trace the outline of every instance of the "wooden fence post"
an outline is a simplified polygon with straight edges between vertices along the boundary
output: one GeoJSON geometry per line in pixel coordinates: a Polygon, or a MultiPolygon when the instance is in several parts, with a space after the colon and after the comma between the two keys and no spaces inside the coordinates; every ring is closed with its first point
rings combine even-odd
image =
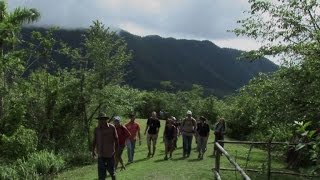
{"type": "Polygon", "coordinates": [[[216,149],[215,154],[216,152],[215,157],[215,171],[218,173],[220,173],[220,158],[221,154],[220,149],[216,147],[216,145],[217,141],[214,145],[216,149]]]}
{"type": "Polygon", "coordinates": [[[267,170],[267,179],[270,180],[271,180],[271,142],[273,138],[271,138],[268,142],[267,147],[268,151],[268,155],[267,170]]]}

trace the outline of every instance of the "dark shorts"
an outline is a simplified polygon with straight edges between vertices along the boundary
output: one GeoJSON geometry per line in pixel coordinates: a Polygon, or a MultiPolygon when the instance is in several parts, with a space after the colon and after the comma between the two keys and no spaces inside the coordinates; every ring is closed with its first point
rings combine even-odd
{"type": "Polygon", "coordinates": [[[167,140],[169,139],[165,139],[165,145],[168,150],[172,150],[173,149],[175,144],[175,140],[173,139],[167,140]]]}

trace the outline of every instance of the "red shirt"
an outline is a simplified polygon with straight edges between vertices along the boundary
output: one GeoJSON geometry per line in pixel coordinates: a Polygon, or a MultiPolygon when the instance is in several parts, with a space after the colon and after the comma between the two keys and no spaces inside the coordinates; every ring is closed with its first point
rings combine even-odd
{"type": "Polygon", "coordinates": [[[113,156],[115,152],[115,145],[117,140],[118,142],[118,136],[116,130],[114,126],[108,123],[106,126],[103,126],[95,128],[94,133],[93,145],[94,145],[97,151],[99,157],[108,157],[106,158],[113,157],[113,156]]]}
{"type": "Polygon", "coordinates": [[[134,122],[130,122],[132,121],[129,122],[125,125],[128,130],[131,134],[132,135],[128,138],[131,140],[136,140],[137,132],[140,131],[140,125],[138,123],[134,122]]]}
{"type": "Polygon", "coordinates": [[[131,134],[125,126],[121,125],[120,126],[116,126],[116,130],[118,135],[119,143],[120,147],[121,145],[125,145],[125,143],[126,139],[130,137],[131,135],[131,134]]]}

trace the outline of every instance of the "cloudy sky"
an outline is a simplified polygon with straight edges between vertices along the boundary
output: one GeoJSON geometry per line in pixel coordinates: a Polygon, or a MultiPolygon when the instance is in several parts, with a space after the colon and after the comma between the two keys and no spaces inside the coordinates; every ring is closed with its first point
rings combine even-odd
{"type": "Polygon", "coordinates": [[[248,10],[249,6],[247,0],[8,0],[8,4],[10,9],[20,6],[32,7],[38,9],[41,14],[41,19],[36,25],[55,25],[70,28],[88,27],[93,20],[98,20],[111,27],[124,29],[134,34],[142,36],[156,34],[165,37],[172,37],[182,39],[188,39],[209,40],[222,47],[229,47],[244,50],[257,49],[258,45],[255,41],[244,38],[237,37],[227,31],[237,27],[236,21],[244,17],[243,11],[248,10]]]}

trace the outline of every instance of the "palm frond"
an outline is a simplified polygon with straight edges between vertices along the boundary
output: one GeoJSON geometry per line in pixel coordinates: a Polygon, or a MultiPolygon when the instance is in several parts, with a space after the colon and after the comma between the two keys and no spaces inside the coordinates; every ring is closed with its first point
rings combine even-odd
{"type": "Polygon", "coordinates": [[[7,5],[5,1],[1,0],[0,3],[0,16],[5,16],[7,13],[7,5]]]}
{"type": "Polygon", "coordinates": [[[8,15],[6,19],[8,23],[10,23],[16,25],[21,25],[25,23],[29,23],[37,21],[40,17],[40,13],[35,9],[17,8],[14,11],[8,15]]]}

